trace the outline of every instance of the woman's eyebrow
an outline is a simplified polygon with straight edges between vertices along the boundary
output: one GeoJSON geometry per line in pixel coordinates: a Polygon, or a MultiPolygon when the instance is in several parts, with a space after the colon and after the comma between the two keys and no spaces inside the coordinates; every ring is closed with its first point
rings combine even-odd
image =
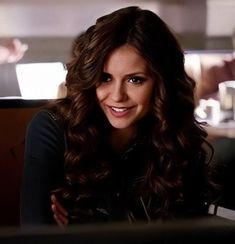
{"type": "Polygon", "coordinates": [[[106,75],[111,76],[111,74],[107,72],[103,71],[102,74],[102,75],[106,75]]]}
{"type": "MultiPolygon", "coordinates": [[[[148,74],[142,71],[135,71],[137,72],[133,72],[126,74],[123,75],[124,78],[127,78],[135,76],[148,76],[148,74]]],[[[111,73],[104,71],[103,70],[102,75],[113,77],[113,75],[111,73]]]]}
{"type": "Polygon", "coordinates": [[[148,75],[144,72],[142,71],[140,72],[133,72],[129,74],[124,75],[126,76],[133,76],[144,75],[148,75]]]}

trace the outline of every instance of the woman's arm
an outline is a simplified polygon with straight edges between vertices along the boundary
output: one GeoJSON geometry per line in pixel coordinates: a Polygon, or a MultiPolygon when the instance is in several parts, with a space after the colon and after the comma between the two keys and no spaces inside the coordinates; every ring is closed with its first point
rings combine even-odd
{"type": "Polygon", "coordinates": [[[25,150],[25,158],[23,176],[21,195],[21,225],[41,225],[55,223],[53,217],[53,213],[51,209],[51,191],[58,187],[62,183],[64,176],[64,133],[62,129],[58,124],[55,118],[46,111],[41,111],[34,117],[27,128],[25,150]]]}

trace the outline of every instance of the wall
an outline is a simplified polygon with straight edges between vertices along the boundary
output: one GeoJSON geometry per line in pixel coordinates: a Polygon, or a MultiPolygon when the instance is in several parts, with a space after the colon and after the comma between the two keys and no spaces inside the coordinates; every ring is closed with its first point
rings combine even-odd
{"type": "MultiPolygon", "coordinates": [[[[34,114],[39,110],[40,106],[35,107],[7,108],[0,108],[0,226],[10,226],[19,225],[19,219],[20,211],[19,213],[20,190],[21,181],[23,164],[24,140],[26,128],[28,123],[34,114]]],[[[0,99],[0,105],[2,103],[0,99]]]]}
{"type": "Polygon", "coordinates": [[[144,0],[98,0],[94,1],[90,0],[85,1],[81,0],[53,0],[49,1],[43,0],[0,0],[0,37],[17,36],[23,38],[45,38],[58,37],[56,38],[74,37],[79,33],[95,22],[96,18],[119,8],[132,5],[137,5],[155,12],[169,24],[181,37],[181,41],[186,48],[202,49],[207,48],[212,48],[216,38],[218,41],[215,46],[217,48],[231,48],[231,36],[235,27],[235,0],[144,0]]]}

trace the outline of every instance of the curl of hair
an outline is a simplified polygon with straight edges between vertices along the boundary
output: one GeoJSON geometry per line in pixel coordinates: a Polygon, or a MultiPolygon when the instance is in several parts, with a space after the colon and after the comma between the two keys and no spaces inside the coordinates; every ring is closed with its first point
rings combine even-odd
{"type": "Polygon", "coordinates": [[[100,81],[106,57],[116,48],[127,43],[134,46],[147,62],[151,73],[155,78],[155,87],[153,92],[151,130],[149,134],[154,149],[153,151],[154,157],[146,158],[147,169],[143,176],[145,182],[140,194],[144,192],[149,195],[156,194],[160,203],[154,212],[166,212],[170,207],[171,199],[178,200],[182,198],[182,188],[184,183],[182,174],[184,167],[190,164],[198,153],[207,154],[202,146],[205,140],[206,134],[194,118],[194,91],[195,83],[186,73],[184,67],[184,55],[175,37],[167,25],[153,12],[135,7],[128,7],[102,17],[76,40],[71,61],[67,64],[68,70],[66,81],[68,91],[67,98],[58,102],[55,107],[63,122],[67,132],[68,147],[65,154],[66,177],[70,185],[75,185],[79,184],[81,189],[86,189],[87,195],[92,194],[89,187],[94,183],[101,182],[110,175],[109,163],[105,160],[104,151],[100,142],[104,140],[104,131],[110,127],[104,116],[98,107],[95,94],[95,90],[100,81]]]}

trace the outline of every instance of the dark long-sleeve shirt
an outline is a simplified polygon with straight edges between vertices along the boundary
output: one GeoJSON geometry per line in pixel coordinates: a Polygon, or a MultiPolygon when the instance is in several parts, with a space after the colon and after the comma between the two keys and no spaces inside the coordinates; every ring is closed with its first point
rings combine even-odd
{"type": "MultiPolygon", "coordinates": [[[[21,197],[21,223],[24,225],[41,225],[54,223],[52,214],[50,196],[52,191],[61,186],[65,183],[64,159],[65,141],[64,130],[59,124],[54,114],[48,111],[41,111],[33,118],[28,127],[26,136],[24,173],[23,177],[21,197]]],[[[92,208],[96,213],[91,221],[95,220],[99,221],[100,215],[100,211],[108,214],[107,220],[129,220],[129,218],[143,220],[149,220],[149,216],[154,217],[151,213],[151,209],[147,209],[146,203],[139,194],[136,183],[142,178],[144,171],[146,155],[155,155],[153,159],[157,164],[157,154],[151,150],[154,150],[145,135],[141,135],[123,154],[119,155],[112,152],[111,148],[107,148],[107,158],[111,167],[111,175],[103,185],[96,187],[97,191],[88,203],[92,203],[92,208]]],[[[204,202],[205,179],[203,167],[204,163],[204,157],[201,157],[199,152],[184,170],[183,175],[183,187],[184,201],[179,204],[173,200],[171,211],[177,216],[187,216],[195,213],[197,214],[206,213],[204,202]]],[[[154,209],[159,204],[158,198],[155,193],[154,199],[151,204],[154,209]]],[[[83,216],[84,222],[88,221],[88,215],[83,216]]],[[[78,221],[82,219],[82,215],[78,215],[78,221]]],[[[85,207],[89,205],[85,203],[85,207]]]]}
{"type": "Polygon", "coordinates": [[[60,128],[54,117],[45,111],[41,111],[32,120],[27,129],[25,149],[25,162],[24,166],[21,199],[21,220],[22,224],[43,224],[52,222],[52,215],[50,197],[50,192],[59,184],[63,181],[64,167],[64,137],[62,128],[60,128]]]}

